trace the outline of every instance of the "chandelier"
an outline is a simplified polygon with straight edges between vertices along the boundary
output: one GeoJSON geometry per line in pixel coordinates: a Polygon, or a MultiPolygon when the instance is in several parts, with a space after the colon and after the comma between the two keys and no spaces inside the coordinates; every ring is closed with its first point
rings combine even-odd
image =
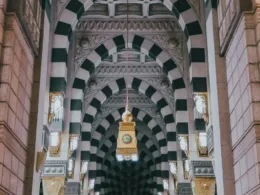
{"type": "MultiPolygon", "coordinates": [[[[122,122],[119,122],[119,131],[118,135],[117,144],[116,157],[118,161],[138,161],[138,154],[136,138],[135,126],[136,126],[135,122],[133,122],[133,116],[131,112],[129,111],[128,92],[128,87],[126,84],[126,102],[125,111],[122,115],[122,122]]],[[[127,32],[126,38],[127,40],[127,47],[128,45],[128,0],[127,1],[127,20],[126,24],[127,32]]],[[[126,82],[128,79],[128,54],[127,52],[126,69],[126,82]]]]}

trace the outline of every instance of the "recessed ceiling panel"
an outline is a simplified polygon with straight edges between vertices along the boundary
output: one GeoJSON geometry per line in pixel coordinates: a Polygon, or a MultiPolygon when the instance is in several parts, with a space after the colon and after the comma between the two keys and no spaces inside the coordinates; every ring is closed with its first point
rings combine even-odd
{"type": "MultiPolygon", "coordinates": [[[[142,16],[142,4],[137,4],[133,3],[128,5],[128,14],[131,15],[137,15],[142,16]]],[[[115,14],[116,16],[121,15],[126,15],[127,11],[127,4],[116,4],[115,10],[115,14]]]]}
{"type": "Polygon", "coordinates": [[[83,14],[86,15],[103,15],[108,16],[108,5],[106,4],[95,3],[83,14]]]}
{"type": "Polygon", "coordinates": [[[162,3],[158,3],[154,4],[150,4],[149,7],[149,15],[173,15],[173,13],[169,11],[169,9],[165,7],[162,3]]]}

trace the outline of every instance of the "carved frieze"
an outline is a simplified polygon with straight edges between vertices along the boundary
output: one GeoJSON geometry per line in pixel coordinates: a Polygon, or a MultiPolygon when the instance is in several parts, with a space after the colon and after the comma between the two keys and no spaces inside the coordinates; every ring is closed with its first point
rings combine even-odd
{"type": "Polygon", "coordinates": [[[140,20],[130,19],[128,20],[128,24],[126,20],[119,20],[121,19],[115,20],[110,19],[102,20],[90,20],[90,19],[83,21],[79,21],[77,25],[76,26],[76,30],[79,31],[92,31],[94,30],[98,32],[104,32],[102,31],[111,32],[119,31],[123,32],[127,30],[126,25],[128,25],[128,27],[129,31],[144,32],[150,31],[153,32],[166,32],[164,31],[171,32],[181,30],[177,20],[150,20],[144,19],[140,20]]]}
{"type": "Polygon", "coordinates": [[[212,163],[212,161],[191,161],[191,164],[190,173],[192,177],[213,177],[213,178],[215,177],[213,168],[212,163]]]}
{"type": "Polygon", "coordinates": [[[94,74],[98,76],[115,76],[124,75],[127,73],[131,74],[132,75],[139,75],[148,76],[163,75],[163,71],[162,70],[158,65],[154,63],[145,64],[139,65],[141,64],[129,64],[127,69],[127,66],[122,64],[123,65],[114,65],[111,63],[102,63],[101,65],[97,67],[95,72],[94,74]]]}
{"type": "Polygon", "coordinates": [[[43,169],[42,176],[45,177],[66,177],[67,173],[67,161],[61,160],[56,160],[52,161],[45,161],[45,163],[43,169]]]}

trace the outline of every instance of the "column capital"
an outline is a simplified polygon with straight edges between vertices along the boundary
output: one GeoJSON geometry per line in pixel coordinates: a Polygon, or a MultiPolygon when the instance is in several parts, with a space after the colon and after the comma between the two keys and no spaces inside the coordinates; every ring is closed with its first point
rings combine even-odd
{"type": "Polygon", "coordinates": [[[215,178],[214,172],[212,164],[212,161],[208,160],[209,161],[191,161],[190,166],[190,177],[193,178],[200,177],[204,177],[215,178]]]}
{"type": "Polygon", "coordinates": [[[195,178],[192,180],[192,184],[193,194],[196,195],[214,195],[215,193],[215,179],[213,178],[208,178],[204,177],[206,178],[195,178]]]}

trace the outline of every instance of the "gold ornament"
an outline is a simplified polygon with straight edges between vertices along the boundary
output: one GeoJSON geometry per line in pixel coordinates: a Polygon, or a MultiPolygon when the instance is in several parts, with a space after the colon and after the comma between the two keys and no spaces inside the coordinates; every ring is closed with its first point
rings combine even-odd
{"type": "Polygon", "coordinates": [[[42,151],[40,152],[38,152],[37,155],[36,170],[37,172],[40,171],[40,170],[42,167],[46,159],[47,153],[48,152],[42,151]]]}
{"type": "Polygon", "coordinates": [[[215,193],[215,179],[213,178],[195,178],[192,180],[192,184],[193,194],[196,195],[214,195],[215,193]]]}
{"type": "Polygon", "coordinates": [[[133,118],[133,116],[132,114],[128,109],[126,105],[126,109],[122,116],[122,118],[123,122],[120,122],[119,125],[119,132],[117,142],[117,151],[116,149],[117,158],[119,161],[124,160],[131,160],[131,159],[136,161],[138,158],[138,154],[136,138],[135,133],[135,126],[136,126],[135,122],[132,122],[133,118]]]}
{"type": "Polygon", "coordinates": [[[65,178],[63,177],[44,177],[42,178],[43,186],[43,190],[44,194],[49,195],[64,195],[65,178]]]}

